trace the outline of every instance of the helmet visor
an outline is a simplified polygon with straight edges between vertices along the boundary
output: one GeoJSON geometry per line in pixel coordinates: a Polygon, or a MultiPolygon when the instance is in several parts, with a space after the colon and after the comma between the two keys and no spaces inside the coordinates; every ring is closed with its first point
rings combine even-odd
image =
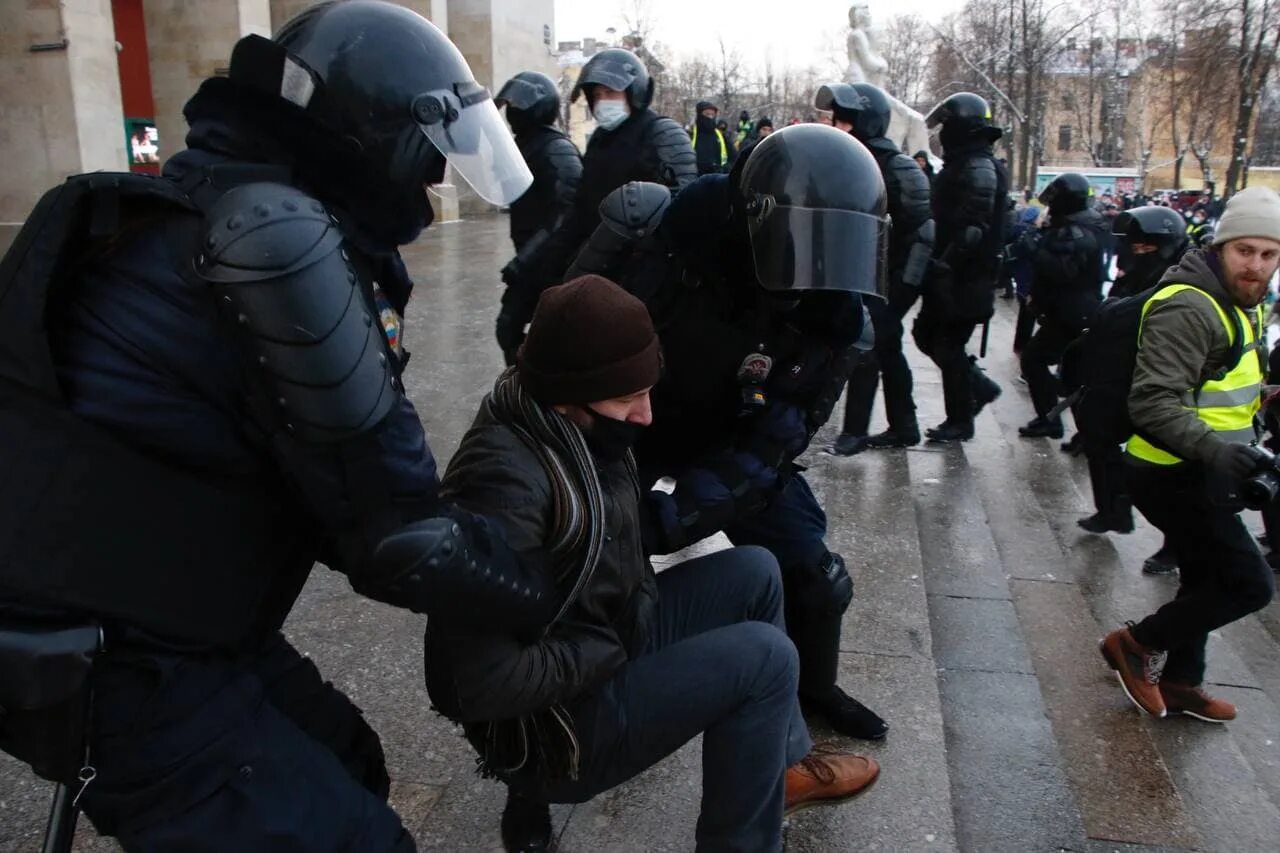
{"type": "Polygon", "coordinates": [[[624,93],[637,77],[635,70],[627,71],[620,63],[600,61],[585,69],[580,76],[573,92],[571,100],[575,101],[580,94],[585,92],[587,87],[591,85],[602,85],[610,89],[624,93]]]}
{"type": "Polygon", "coordinates": [[[887,293],[886,260],[889,229],[889,220],[854,211],[783,206],[771,206],[764,214],[752,217],[749,222],[753,258],[759,285],[770,291],[803,291],[814,290],[855,292],[884,297],[887,293]]]}
{"type": "Polygon", "coordinates": [[[498,108],[508,105],[517,109],[527,110],[536,104],[540,97],[545,94],[535,85],[524,80],[516,79],[511,79],[504,85],[495,98],[495,103],[498,108]]]}
{"type": "Polygon", "coordinates": [[[455,108],[457,117],[451,120],[419,124],[420,129],[478,195],[490,204],[507,205],[519,198],[532,184],[533,178],[494,102],[488,98],[457,108],[458,100],[449,94],[446,98],[455,108]]]}

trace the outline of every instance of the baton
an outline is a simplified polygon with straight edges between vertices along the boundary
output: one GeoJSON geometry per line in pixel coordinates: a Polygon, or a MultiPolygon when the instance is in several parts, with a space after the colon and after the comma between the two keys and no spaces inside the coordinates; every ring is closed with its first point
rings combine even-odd
{"type": "Polygon", "coordinates": [[[1064,412],[1079,401],[1083,395],[1085,389],[1081,387],[1072,392],[1069,396],[1059,401],[1050,412],[1044,417],[1048,420],[1053,420],[1060,417],[1064,412]]]}
{"type": "Polygon", "coordinates": [[[990,320],[989,318],[982,323],[982,334],[980,343],[979,358],[985,358],[987,353],[990,329],[990,320]]]}

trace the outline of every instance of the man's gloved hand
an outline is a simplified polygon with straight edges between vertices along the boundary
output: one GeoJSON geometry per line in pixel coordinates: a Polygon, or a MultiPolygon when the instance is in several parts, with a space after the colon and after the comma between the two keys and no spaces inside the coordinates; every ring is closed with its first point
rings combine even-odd
{"type": "Polygon", "coordinates": [[[504,357],[505,364],[509,366],[514,365],[517,353],[525,338],[525,322],[508,306],[504,305],[497,317],[495,323],[495,336],[504,357]]]}
{"type": "Polygon", "coordinates": [[[804,411],[793,404],[781,402],[771,402],[760,412],[752,416],[750,426],[738,442],[739,449],[757,457],[769,468],[777,469],[801,454],[807,448],[810,438],[807,419],[804,411]]]}
{"type": "Polygon", "coordinates": [[[1231,442],[1220,442],[1206,462],[1213,473],[1232,483],[1238,483],[1253,474],[1267,460],[1265,454],[1254,446],[1231,442]]]}

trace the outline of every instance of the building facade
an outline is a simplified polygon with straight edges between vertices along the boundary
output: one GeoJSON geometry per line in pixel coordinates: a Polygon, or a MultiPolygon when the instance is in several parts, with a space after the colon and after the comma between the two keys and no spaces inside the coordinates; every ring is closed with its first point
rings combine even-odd
{"type": "MultiPolygon", "coordinates": [[[[205,78],[226,73],[233,44],[246,34],[268,35],[315,0],[11,0],[4,5],[10,13],[0,36],[0,142],[7,164],[0,174],[0,251],[6,248],[40,194],[71,174],[99,170],[158,172],[165,157],[181,149],[186,130],[181,107],[205,78]]],[[[554,0],[398,0],[444,30],[461,50],[481,83],[493,90],[518,70],[531,69],[557,75],[557,60],[553,54],[554,0]]],[[[456,213],[458,194],[467,203],[465,187],[444,187],[435,199],[444,218],[456,213]]]]}

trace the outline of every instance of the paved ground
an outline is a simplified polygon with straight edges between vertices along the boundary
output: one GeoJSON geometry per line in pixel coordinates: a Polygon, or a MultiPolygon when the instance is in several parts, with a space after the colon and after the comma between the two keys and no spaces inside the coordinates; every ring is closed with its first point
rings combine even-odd
{"type": "MultiPolygon", "coordinates": [[[[1025,388],[1013,382],[1011,307],[1003,302],[994,324],[988,367],[1007,390],[980,418],[976,440],[959,447],[870,453],[845,461],[813,451],[806,460],[812,483],[831,516],[832,548],[845,553],[858,588],[842,642],[844,684],[892,723],[887,741],[864,748],[883,762],[883,778],[865,797],[839,808],[803,812],[788,827],[789,850],[974,851],[1274,851],[1280,835],[1280,603],[1213,636],[1210,647],[1211,688],[1240,705],[1242,718],[1228,726],[1142,718],[1129,706],[1095,650],[1098,636],[1173,596],[1176,580],[1143,577],[1137,567],[1160,539],[1147,525],[1128,537],[1089,537],[1074,526],[1090,510],[1084,461],[1066,458],[1052,441],[1019,439],[1015,428],[1031,416],[1025,388]]],[[[421,678],[421,618],[357,598],[340,575],[318,569],[286,628],[291,638],[364,709],[383,738],[394,781],[393,802],[425,850],[497,850],[501,788],[474,775],[472,754],[453,727],[430,711],[421,678]]],[[[442,464],[451,454],[500,365],[491,332],[498,295],[497,271],[509,255],[504,218],[437,226],[406,255],[421,284],[409,317],[410,389],[442,464]]],[[[555,810],[565,851],[690,850],[700,782],[697,742],[637,779],[587,804],[555,810]]],[[[0,755],[0,851],[37,850],[46,807],[47,785],[0,755]]],[[[922,425],[941,422],[941,393],[936,370],[913,352],[922,425]]],[[[114,850],[84,825],[76,846],[82,850],[114,850]]],[[[814,445],[824,447],[835,432],[829,427],[814,445]]]]}

